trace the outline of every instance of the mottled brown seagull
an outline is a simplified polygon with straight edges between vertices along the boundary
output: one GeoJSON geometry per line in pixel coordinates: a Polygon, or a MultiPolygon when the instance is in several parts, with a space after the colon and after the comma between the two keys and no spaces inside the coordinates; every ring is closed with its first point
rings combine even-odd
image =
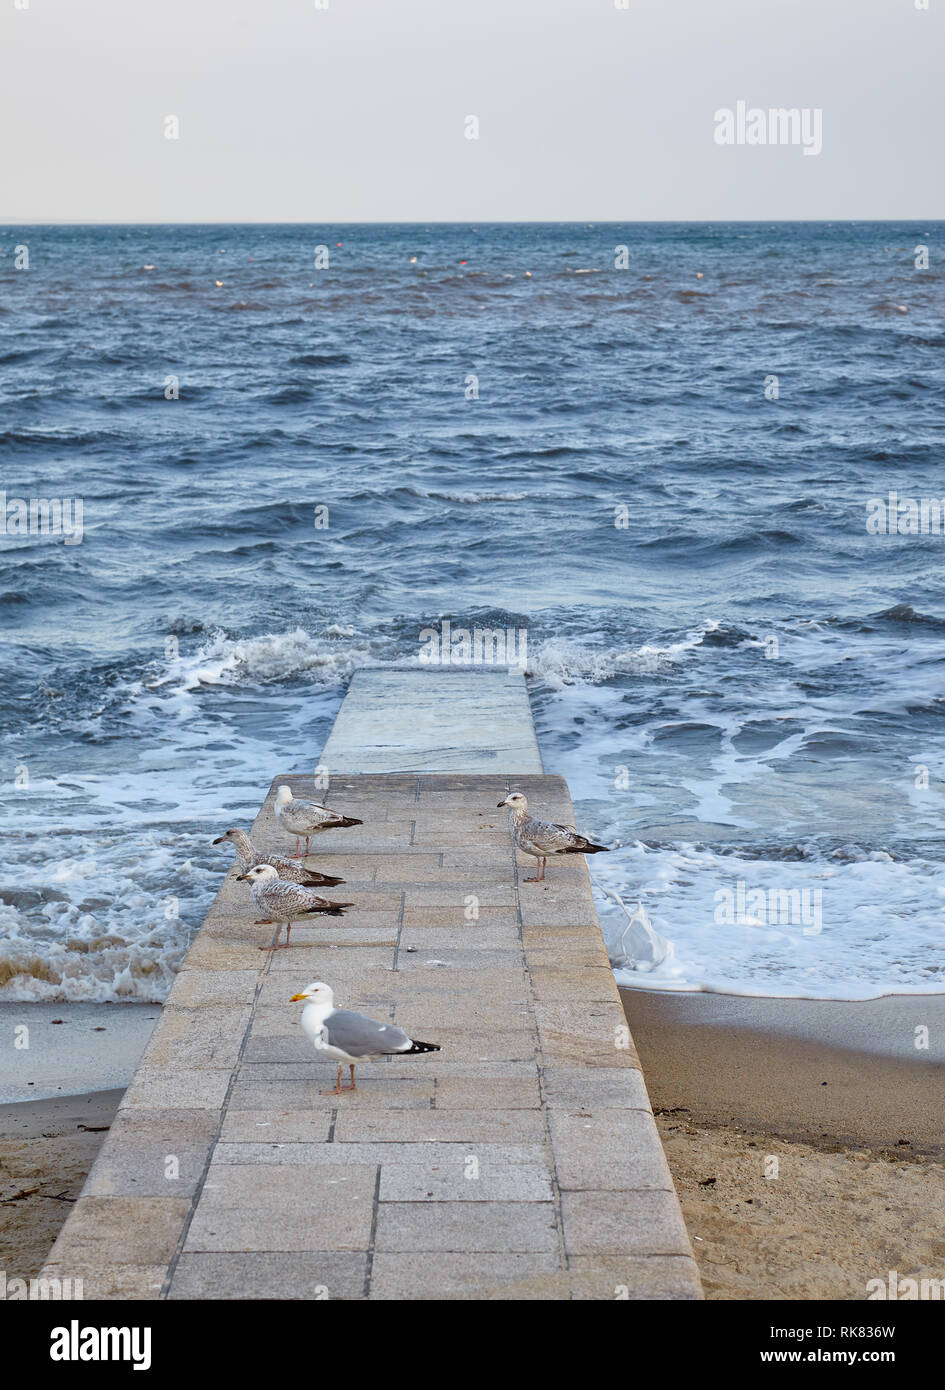
{"type": "Polygon", "coordinates": [[[303,836],[306,841],[305,855],[309,853],[310,838],[315,834],[335,827],[349,827],[362,824],[361,820],[345,816],[320,804],[300,798],[294,798],[290,786],[280,785],[277,791],[274,810],[277,821],[288,834],[296,839],[296,858],[302,857],[299,851],[300,840],[303,836]]]}
{"type": "Polygon", "coordinates": [[[509,807],[509,821],[511,837],[516,847],[526,854],[538,859],[539,867],[535,876],[523,880],[527,882],[544,881],[546,861],[551,856],[576,853],[589,854],[608,851],[609,847],[597,845],[578,833],[575,827],[542,820],[529,815],[527,799],[521,792],[511,792],[497,807],[509,807]]]}

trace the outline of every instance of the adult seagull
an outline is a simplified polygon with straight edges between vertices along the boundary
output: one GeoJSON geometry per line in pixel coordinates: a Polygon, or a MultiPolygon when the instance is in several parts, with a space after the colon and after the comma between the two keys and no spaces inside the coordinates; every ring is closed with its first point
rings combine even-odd
{"type": "Polygon", "coordinates": [[[336,1095],[355,1090],[355,1064],[360,1061],[371,1060],[393,1055],[406,1055],[439,1051],[439,1045],[413,1039],[399,1027],[374,1020],[360,1013],[334,1008],[332,989],[325,983],[315,981],[300,993],[291,996],[291,1002],[306,1001],[301,1017],[301,1026],[316,1050],[339,1063],[335,1089],[321,1094],[336,1095]],[[345,1062],[350,1066],[350,1086],[342,1087],[341,1080],[345,1062]]]}

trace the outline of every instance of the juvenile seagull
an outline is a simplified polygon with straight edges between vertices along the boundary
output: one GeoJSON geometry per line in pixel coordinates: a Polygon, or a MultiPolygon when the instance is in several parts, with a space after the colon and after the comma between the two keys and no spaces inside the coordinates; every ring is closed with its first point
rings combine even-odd
{"type": "Polygon", "coordinates": [[[260,946],[261,950],[288,948],[292,922],[305,917],[319,915],[344,915],[344,910],[354,904],[332,902],[316,894],[312,889],[279,879],[275,868],[268,864],[260,864],[237,876],[238,881],[249,881],[256,905],[265,915],[263,922],[275,921],[279,923],[274,946],[260,946]],[[286,940],[282,948],[279,943],[279,934],[283,921],[286,925],[286,940]]]}
{"type": "Polygon", "coordinates": [[[344,816],[317,803],[304,799],[294,798],[290,787],[282,784],[277,790],[275,805],[275,814],[278,822],[289,835],[296,837],[296,858],[300,858],[299,841],[304,835],[306,842],[306,855],[308,855],[310,840],[315,833],[336,827],[347,827],[363,824],[361,820],[344,816]]]}
{"type": "Polygon", "coordinates": [[[239,867],[244,876],[253,867],[260,864],[267,864],[275,868],[280,879],[294,882],[308,887],[325,886],[336,886],[346,882],[342,878],[323,874],[280,855],[264,855],[258,852],[246,832],[235,828],[229,830],[213,841],[214,846],[229,841],[234,846],[239,867]]]}
{"type": "Polygon", "coordinates": [[[301,1026],[316,1050],[339,1062],[335,1090],[320,1092],[326,1095],[336,1095],[356,1089],[354,1072],[356,1062],[392,1055],[404,1055],[440,1051],[439,1045],[412,1039],[400,1028],[392,1024],[383,1024],[357,1012],[334,1009],[332,989],[325,983],[313,982],[302,992],[292,996],[291,1001],[306,1001],[301,1017],[301,1026]],[[348,1087],[341,1086],[344,1063],[349,1063],[351,1081],[348,1087]]]}
{"type": "Polygon", "coordinates": [[[545,821],[528,815],[526,797],[518,792],[511,792],[497,807],[509,806],[509,824],[512,841],[519,850],[540,860],[537,875],[523,880],[527,882],[544,881],[546,861],[548,856],[575,853],[587,854],[607,851],[609,847],[597,845],[578,833],[575,827],[545,821]]]}

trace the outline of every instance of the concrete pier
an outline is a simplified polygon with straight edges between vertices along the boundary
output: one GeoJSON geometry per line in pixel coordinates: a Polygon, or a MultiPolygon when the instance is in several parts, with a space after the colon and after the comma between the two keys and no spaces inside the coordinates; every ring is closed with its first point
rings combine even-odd
{"type": "Polygon", "coordinates": [[[404,668],[363,669],[355,672],[320,760],[334,774],[345,772],[474,772],[495,770],[501,774],[539,773],[543,770],[523,672],[514,668],[491,666],[471,667],[431,666],[404,668]]]}
{"type": "MultiPolygon", "coordinates": [[[[470,766],[463,772],[336,772],[328,755],[353,746],[359,719],[383,729],[379,716],[346,704],[359,698],[356,681],[321,760],[334,772],[328,803],[362,819],[363,825],[318,836],[312,862],[347,881],[329,895],[356,904],[345,916],[293,927],[291,949],[264,954],[274,928],[259,926],[247,887],[230,872],[193,944],[108,1137],[43,1274],[84,1279],[86,1298],[493,1299],[699,1298],[695,1263],[599,929],[583,857],[552,861],[544,884],[523,883],[534,863],[517,861],[498,802],[513,784],[554,820],[574,818],[564,780],[535,771],[509,774],[470,766]],[[302,1034],[291,995],[316,978],[331,984],[338,1004],[395,1022],[443,1051],[359,1066],[355,1093],[325,1097],[335,1075],[302,1034]]],[[[266,850],[290,849],[272,814],[274,787],[286,780],[298,794],[313,794],[312,777],[276,777],[253,828],[253,839],[266,850]]],[[[491,700],[494,677],[452,671],[443,676],[461,703],[471,687],[491,700]]],[[[505,746],[528,750],[524,731],[510,726],[505,746]]],[[[404,739],[390,759],[413,758],[406,719],[404,739]]],[[[412,672],[421,692],[428,673],[412,672]]]]}

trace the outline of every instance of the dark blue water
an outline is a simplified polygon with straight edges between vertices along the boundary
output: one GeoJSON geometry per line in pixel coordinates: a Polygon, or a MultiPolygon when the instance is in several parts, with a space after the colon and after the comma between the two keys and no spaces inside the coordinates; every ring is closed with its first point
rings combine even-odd
{"type": "Polygon", "coordinates": [[[312,769],[351,670],[363,664],[416,658],[421,628],[440,621],[524,629],[545,766],[568,775],[584,827],[623,847],[594,861],[596,880],[643,906],[676,951],[648,982],[779,992],[851,995],[945,987],[941,852],[945,745],[945,535],[868,535],[865,508],[873,496],[943,497],[943,225],[889,224],[14,228],[0,232],[0,486],[9,498],[82,498],[82,544],[37,534],[0,536],[0,770],[7,816],[0,894],[0,997],[159,998],[228,861],[207,844],[226,825],[248,821],[275,770],[312,769]],[[733,881],[823,888],[823,931],[718,923],[714,893],[733,881]],[[14,269],[14,247],[26,244],[30,269],[14,269]],[[917,245],[929,245],[929,269],[914,266],[917,245]],[[315,269],[315,247],[329,248],[329,266],[315,269]]]}

